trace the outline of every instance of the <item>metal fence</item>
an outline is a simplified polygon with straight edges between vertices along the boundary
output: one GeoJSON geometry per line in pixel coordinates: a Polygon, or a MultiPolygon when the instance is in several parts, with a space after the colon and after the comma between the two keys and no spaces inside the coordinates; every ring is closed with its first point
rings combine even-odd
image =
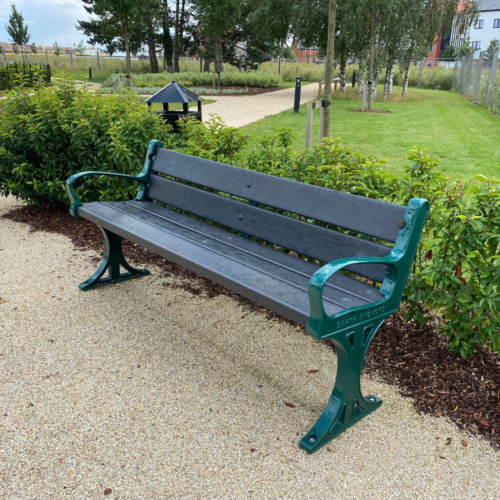
{"type": "Polygon", "coordinates": [[[0,64],[0,91],[5,90],[9,90],[18,85],[21,79],[27,84],[31,86],[40,81],[47,83],[51,83],[51,74],[50,65],[44,64],[38,64],[22,63],[10,62],[8,63],[0,64]]]}
{"type": "Polygon", "coordinates": [[[499,50],[496,50],[492,56],[485,52],[481,52],[478,57],[475,52],[473,52],[456,61],[454,68],[452,88],[467,96],[472,97],[473,102],[482,105],[496,113],[500,113],[500,71],[499,50]]]}

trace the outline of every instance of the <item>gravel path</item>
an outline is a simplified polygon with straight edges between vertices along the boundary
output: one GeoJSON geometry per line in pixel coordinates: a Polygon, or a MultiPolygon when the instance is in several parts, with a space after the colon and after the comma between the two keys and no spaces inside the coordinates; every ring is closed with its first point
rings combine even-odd
{"type": "MultiPolygon", "coordinates": [[[[261,119],[267,116],[273,115],[292,108],[294,104],[294,88],[285,88],[287,89],[251,96],[207,96],[207,98],[215,98],[216,102],[209,105],[204,111],[204,122],[211,113],[222,117],[229,126],[240,127],[261,119]]],[[[318,88],[318,84],[309,84],[302,87],[301,92],[301,104],[312,100],[317,97],[318,88]]],[[[305,114],[304,116],[304,128],[305,126],[305,114]]]]}
{"type": "MultiPolygon", "coordinates": [[[[266,320],[263,314],[249,313],[235,300],[222,296],[210,300],[170,286],[173,280],[152,268],[153,276],[84,293],[76,286],[97,269],[93,253],[75,251],[69,240],[60,235],[29,231],[29,227],[0,217],[0,456],[0,498],[19,499],[155,498],[203,499],[207,498],[380,499],[497,499],[500,486],[499,456],[484,440],[463,434],[443,419],[417,415],[408,400],[399,396],[393,387],[364,377],[364,391],[383,397],[383,407],[311,457],[298,447],[299,440],[319,415],[332,387],[336,360],[328,348],[295,331],[290,325],[266,320]]],[[[0,198],[0,215],[17,205],[13,199],[0,198]]]]}

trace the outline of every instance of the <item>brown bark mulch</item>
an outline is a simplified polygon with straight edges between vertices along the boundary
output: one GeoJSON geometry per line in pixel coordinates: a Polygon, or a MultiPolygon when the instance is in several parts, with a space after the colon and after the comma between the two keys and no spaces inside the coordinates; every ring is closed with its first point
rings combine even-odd
{"type": "MultiPolygon", "coordinates": [[[[376,375],[388,383],[397,385],[403,395],[413,398],[413,404],[418,412],[444,417],[462,430],[484,436],[496,449],[500,449],[500,357],[485,348],[478,349],[474,357],[464,359],[448,350],[446,336],[438,336],[433,327],[421,331],[414,322],[406,323],[403,312],[388,319],[375,337],[368,351],[364,367],[365,372],[376,375]]],[[[47,207],[24,206],[5,215],[8,219],[29,224],[33,231],[47,231],[65,235],[71,239],[76,248],[103,251],[103,238],[97,226],[83,219],[70,216],[67,210],[51,210],[47,207]]],[[[180,278],[179,283],[171,286],[184,289],[191,293],[211,298],[223,294],[236,298],[248,309],[281,321],[287,320],[268,310],[188,270],[134,244],[124,240],[124,253],[132,264],[156,264],[169,275],[174,274],[180,278]]],[[[333,344],[328,341],[324,341],[333,348],[333,344]]]]}

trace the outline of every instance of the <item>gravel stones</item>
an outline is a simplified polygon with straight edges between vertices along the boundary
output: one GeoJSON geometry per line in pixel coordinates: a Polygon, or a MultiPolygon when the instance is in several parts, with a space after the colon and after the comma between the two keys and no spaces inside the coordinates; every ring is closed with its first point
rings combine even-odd
{"type": "MultiPolygon", "coordinates": [[[[286,498],[337,499],[360,498],[496,498],[500,485],[499,456],[486,441],[463,433],[444,419],[418,415],[396,389],[375,379],[363,378],[363,393],[378,395],[385,401],[381,408],[311,457],[298,447],[299,441],[320,414],[332,388],[335,372],[335,358],[327,346],[297,332],[292,326],[243,309],[237,301],[222,295],[210,300],[178,288],[161,286],[172,279],[151,267],[152,276],[82,293],[76,285],[95,272],[94,253],[75,251],[69,239],[56,234],[29,231],[28,226],[0,217],[0,436],[0,498],[286,498]]],[[[13,199],[0,198],[0,215],[18,205],[13,199]]]]}

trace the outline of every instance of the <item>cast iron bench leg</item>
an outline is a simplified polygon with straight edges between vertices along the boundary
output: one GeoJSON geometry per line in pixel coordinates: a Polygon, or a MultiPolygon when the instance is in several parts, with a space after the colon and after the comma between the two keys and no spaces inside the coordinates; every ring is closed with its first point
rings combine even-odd
{"type": "Polygon", "coordinates": [[[382,400],[374,396],[363,397],[361,393],[360,378],[362,366],[367,349],[373,337],[385,319],[381,321],[374,322],[365,322],[355,326],[350,330],[334,336],[330,339],[335,343],[338,363],[336,380],[333,391],[324,411],[316,423],[301,441],[300,446],[309,453],[313,453],[363,418],[375,410],[382,404],[382,400]]]}
{"type": "Polygon", "coordinates": [[[150,275],[150,272],[146,269],[134,269],[127,263],[123,255],[122,248],[122,237],[103,228],[100,228],[103,234],[105,242],[105,251],[102,263],[92,277],[79,285],[81,290],[86,291],[101,285],[111,284],[132,279],[137,277],[150,275]],[[120,266],[124,268],[127,272],[120,274],[120,266]],[[109,276],[104,278],[102,276],[108,271],[109,276]]]}

